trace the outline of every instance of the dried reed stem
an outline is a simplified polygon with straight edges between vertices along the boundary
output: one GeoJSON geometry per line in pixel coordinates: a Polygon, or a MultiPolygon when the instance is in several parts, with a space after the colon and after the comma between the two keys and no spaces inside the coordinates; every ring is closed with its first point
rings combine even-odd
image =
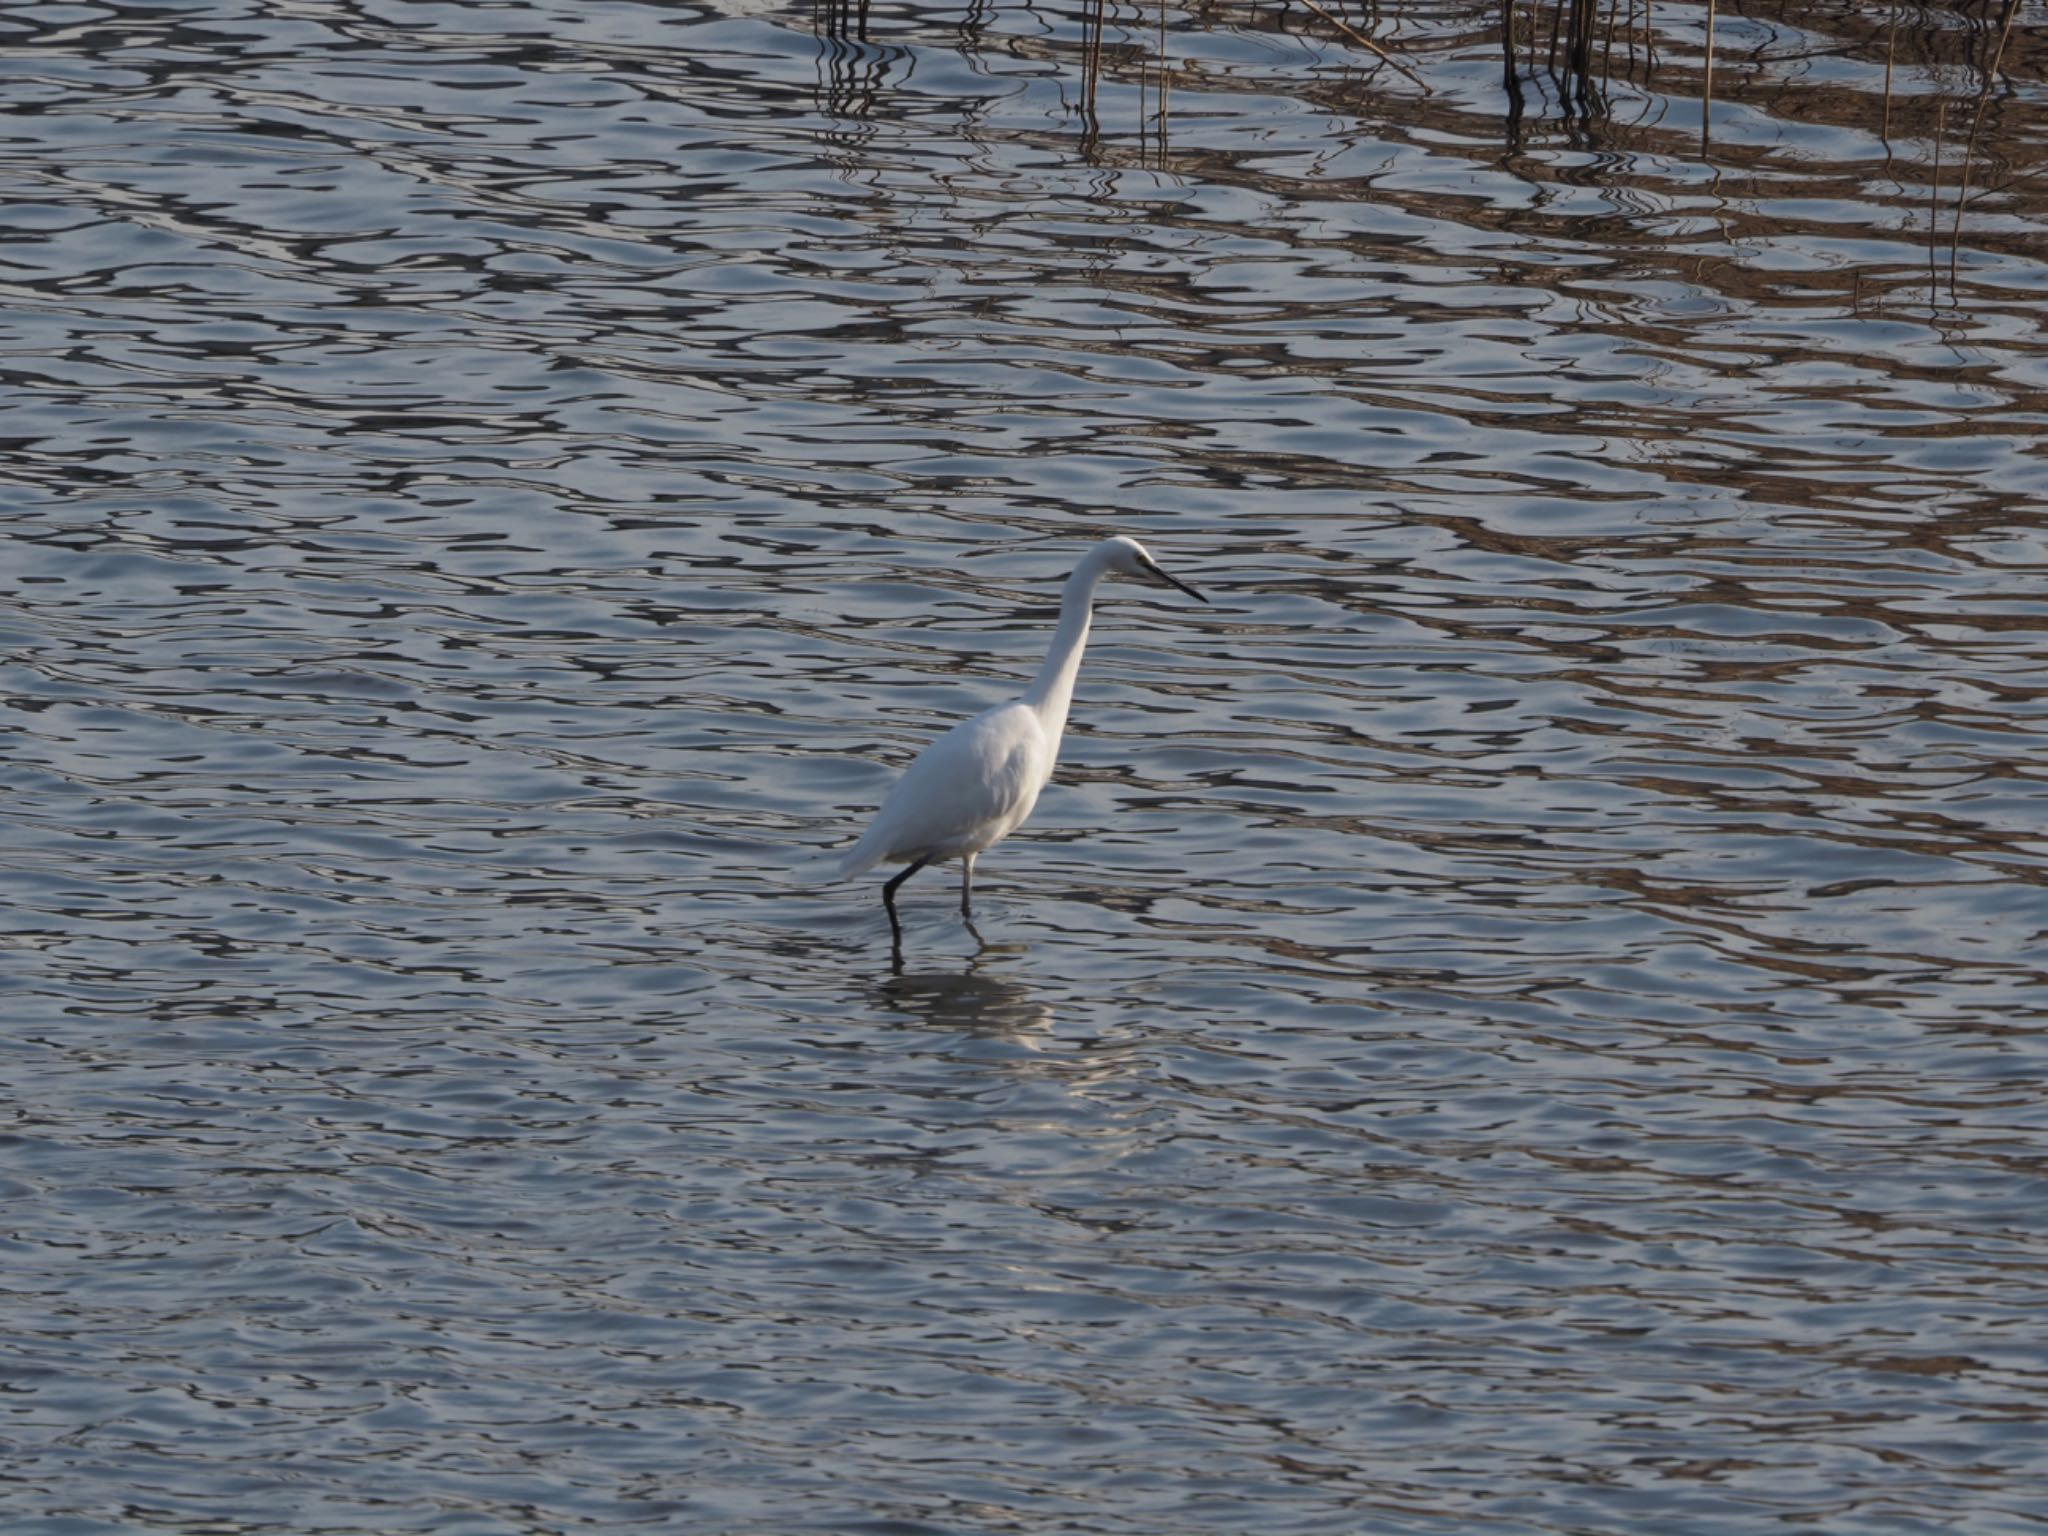
{"type": "Polygon", "coordinates": [[[1704,157],[1709,142],[1712,98],[1714,53],[1714,40],[1716,17],[1716,0],[1708,0],[1702,92],[1701,152],[1704,157]]]}
{"type": "Polygon", "coordinates": [[[1583,106],[1588,98],[1592,59],[1592,45],[1597,16],[1597,0],[1572,0],[1568,55],[1569,68],[1575,77],[1579,100],[1583,106]]]}
{"type": "Polygon", "coordinates": [[[1333,25],[1351,39],[1389,64],[1423,90],[1424,94],[1434,94],[1426,82],[1414,71],[1370,39],[1334,15],[1315,0],[1299,0],[1307,8],[1333,25]]]}
{"type": "Polygon", "coordinates": [[[1158,48],[1159,70],[1158,111],[1160,130],[1160,150],[1163,158],[1165,150],[1165,135],[1167,123],[1169,83],[1170,79],[1167,49],[1167,0],[1159,0],[1158,13],[1158,48]]]}
{"type": "Polygon", "coordinates": [[[1507,140],[1511,147],[1517,147],[1524,104],[1521,78],[1517,67],[1516,46],[1516,30],[1517,14],[1515,0],[1500,0],[1500,17],[1502,60],[1502,87],[1507,100],[1505,122],[1507,140]]]}
{"type": "Polygon", "coordinates": [[[1954,212],[1949,270],[1952,297],[1955,291],[1964,208],[1969,196],[1969,179],[1974,150],[1992,88],[1996,80],[2018,5],[2018,0],[2006,0],[2001,32],[1976,105],[1962,163],[1954,212]]]}
{"type": "Polygon", "coordinates": [[[1942,144],[1945,131],[1946,102],[1938,106],[1936,135],[1934,141],[1930,196],[1929,250],[1930,308],[1934,307],[1938,299],[1936,241],[1939,219],[1939,194],[1942,144]]]}
{"type": "Polygon", "coordinates": [[[1083,18],[1083,38],[1084,60],[1083,101],[1084,111],[1092,115],[1095,110],[1100,71],[1105,0],[1087,0],[1083,18]]]}
{"type": "Polygon", "coordinates": [[[1890,9],[1885,67],[1882,112],[1880,135],[1882,141],[1889,147],[1889,127],[1892,99],[1892,88],[1898,21],[1897,8],[1890,9]]]}

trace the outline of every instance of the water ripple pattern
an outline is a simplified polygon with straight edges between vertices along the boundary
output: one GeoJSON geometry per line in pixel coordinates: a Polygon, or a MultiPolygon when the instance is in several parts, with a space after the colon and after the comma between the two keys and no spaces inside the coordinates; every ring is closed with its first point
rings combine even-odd
{"type": "Polygon", "coordinates": [[[1721,17],[1714,112],[1701,122],[1702,7],[1629,8],[1596,104],[1533,64],[1509,102],[1489,7],[1416,0],[1371,13],[1428,93],[1302,10],[1213,6],[1093,26],[1083,7],[82,0],[0,15],[0,390],[5,1238],[1,1515],[14,1536],[152,1532],[1230,1533],[2039,1532],[2048,1527],[2048,1129],[2047,214],[2040,46],[1970,9],[1721,17]],[[1135,533],[1216,602],[1107,590],[1058,777],[1030,826],[982,861],[976,947],[942,872],[904,888],[905,964],[891,967],[878,890],[820,878],[918,746],[1031,674],[1072,560],[1104,531],[1135,533]],[[1968,132],[1975,199],[1937,243],[1968,132]]]}

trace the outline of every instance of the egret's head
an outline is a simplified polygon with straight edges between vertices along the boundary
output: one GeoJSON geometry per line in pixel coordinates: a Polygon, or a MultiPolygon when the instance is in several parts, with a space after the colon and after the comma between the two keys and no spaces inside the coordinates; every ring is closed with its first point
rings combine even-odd
{"type": "Polygon", "coordinates": [[[1108,552],[1109,568],[1118,573],[1173,586],[1206,603],[1209,599],[1192,587],[1165,572],[1142,545],[1132,538],[1119,535],[1104,542],[1103,549],[1108,552]]]}

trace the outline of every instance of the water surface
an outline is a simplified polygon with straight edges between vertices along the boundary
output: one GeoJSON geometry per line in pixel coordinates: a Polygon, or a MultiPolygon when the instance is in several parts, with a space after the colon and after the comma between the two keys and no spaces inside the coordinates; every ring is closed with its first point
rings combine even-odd
{"type": "Polygon", "coordinates": [[[1701,147],[1701,9],[1667,4],[1616,37],[1592,101],[1522,41],[1517,112],[1487,6],[1347,11],[1419,72],[1429,94],[1300,11],[1168,10],[1169,109],[1160,127],[1156,13],[1111,15],[1092,63],[1080,8],[260,3],[19,5],[3,18],[5,597],[6,1382],[0,1499],[9,1531],[1158,1533],[2039,1532],[2048,1521],[2041,1327],[2048,929],[2043,122],[2039,49],[1976,10],[1900,10],[1889,106],[1877,19],[1719,16],[1714,106],[1701,147]],[[1032,673],[1071,562],[1104,531],[1133,532],[1215,602],[1127,586],[1105,592],[1059,776],[1027,830],[981,863],[976,945],[943,870],[906,886],[900,967],[874,890],[821,879],[911,752],[1032,673]],[[1949,275],[1948,207],[1979,100],[1970,205],[1949,275]]]}

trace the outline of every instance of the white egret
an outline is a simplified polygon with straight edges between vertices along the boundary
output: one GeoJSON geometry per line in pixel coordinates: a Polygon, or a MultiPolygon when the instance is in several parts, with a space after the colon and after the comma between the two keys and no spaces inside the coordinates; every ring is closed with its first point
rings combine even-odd
{"type": "Polygon", "coordinates": [[[844,857],[839,878],[851,878],[885,861],[909,865],[882,886],[894,944],[900,947],[901,930],[894,904],[895,889],[928,863],[962,859],[961,913],[971,921],[972,874],[976,857],[1024,823],[1053,773],[1090,624],[1092,603],[1099,584],[1108,574],[1144,575],[1175,587],[1206,603],[1206,596],[1164,572],[1137,540],[1117,535],[1097,544],[1080,562],[1064,586],[1058,625],[1039,675],[1021,697],[993,707],[951,729],[919,754],[889,793],[866,832],[844,857]]]}

